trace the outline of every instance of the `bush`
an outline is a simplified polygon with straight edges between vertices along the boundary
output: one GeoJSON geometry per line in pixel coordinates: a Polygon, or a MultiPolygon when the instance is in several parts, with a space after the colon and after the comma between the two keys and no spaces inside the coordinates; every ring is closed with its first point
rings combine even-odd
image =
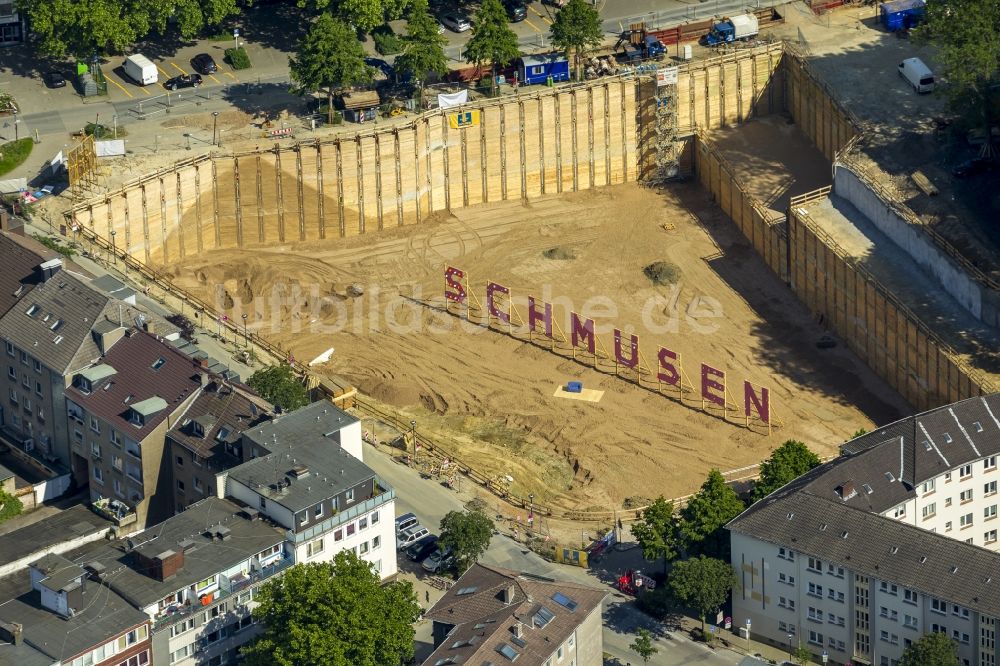
{"type": "Polygon", "coordinates": [[[375,29],[371,33],[373,38],[376,51],[382,55],[391,55],[401,53],[404,47],[404,43],[402,39],[394,33],[392,27],[386,24],[375,29]]]}
{"type": "Polygon", "coordinates": [[[56,240],[40,234],[32,234],[33,238],[46,247],[64,256],[69,259],[72,259],[76,254],[76,250],[71,246],[63,244],[56,240]]]}
{"type": "Polygon", "coordinates": [[[84,128],[85,134],[94,136],[95,140],[101,140],[119,138],[126,136],[127,134],[126,130],[122,127],[110,128],[102,124],[87,123],[84,128]]]}
{"type": "Polygon", "coordinates": [[[659,261],[646,266],[643,270],[644,274],[653,282],[660,285],[671,284],[676,283],[680,276],[681,271],[677,265],[667,261],[659,261]]]}
{"type": "Polygon", "coordinates": [[[23,511],[23,505],[19,499],[5,492],[0,491],[0,523],[19,514],[23,511]]]}
{"type": "Polygon", "coordinates": [[[0,145],[0,175],[7,174],[23,164],[30,154],[33,148],[34,143],[32,138],[28,137],[0,145]]]}
{"type": "Polygon", "coordinates": [[[225,61],[229,63],[236,70],[248,69],[252,67],[252,65],[248,55],[243,47],[237,48],[229,48],[225,50],[225,61]]]}

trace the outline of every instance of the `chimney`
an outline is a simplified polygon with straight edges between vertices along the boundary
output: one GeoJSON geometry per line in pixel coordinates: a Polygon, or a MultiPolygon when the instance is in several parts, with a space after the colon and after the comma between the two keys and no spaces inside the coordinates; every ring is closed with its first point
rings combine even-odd
{"type": "Polygon", "coordinates": [[[149,570],[152,577],[162,582],[170,579],[179,571],[183,568],[184,562],[184,554],[183,550],[166,550],[153,558],[150,563],[149,570]]]}
{"type": "Polygon", "coordinates": [[[150,334],[155,334],[155,326],[154,322],[147,318],[142,325],[144,331],[150,334]]]}
{"type": "Polygon", "coordinates": [[[513,603],[514,593],[515,589],[515,585],[512,583],[502,590],[501,595],[501,600],[505,605],[509,605],[513,603]]]}
{"type": "Polygon", "coordinates": [[[35,272],[38,276],[40,282],[45,282],[56,274],[62,267],[62,260],[59,258],[54,258],[38,265],[35,272]]]}
{"type": "Polygon", "coordinates": [[[520,622],[516,621],[512,628],[512,633],[514,637],[519,639],[523,637],[523,626],[520,622]]]}
{"type": "Polygon", "coordinates": [[[11,622],[0,621],[0,639],[8,642],[16,646],[22,644],[22,637],[23,625],[19,623],[9,623],[11,622]]]}
{"type": "Polygon", "coordinates": [[[836,491],[840,498],[844,501],[848,500],[856,496],[857,492],[855,487],[853,481],[844,481],[841,485],[837,486],[836,491]]]}

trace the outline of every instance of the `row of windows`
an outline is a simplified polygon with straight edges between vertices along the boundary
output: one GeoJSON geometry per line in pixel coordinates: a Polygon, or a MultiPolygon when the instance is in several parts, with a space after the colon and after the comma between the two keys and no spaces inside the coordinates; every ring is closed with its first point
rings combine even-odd
{"type": "MultiPolygon", "coordinates": [[[[31,356],[26,352],[22,350],[20,353],[20,360],[23,365],[30,365],[34,368],[35,372],[42,373],[42,365],[40,361],[31,356]]],[[[6,340],[6,354],[12,358],[16,358],[15,349],[14,345],[10,342],[6,340]]]]}
{"type": "MultiPolygon", "coordinates": [[[[984,472],[989,472],[997,469],[997,455],[987,456],[982,460],[984,472]]],[[[969,479],[973,474],[973,463],[969,463],[959,467],[959,473],[960,479],[969,479]]],[[[936,479],[930,479],[921,484],[921,493],[925,494],[934,492],[936,488],[936,479]]],[[[944,473],[944,480],[946,483],[951,481],[951,472],[944,473]]],[[[981,426],[978,422],[974,425],[979,427],[977,431],[981,432],[981,426]]]]}
{"type": "Polygon", "coordinates": [[[845,626],[846,620],[843,616],[836,615],[835,613],[829,612],[824,616],[824,612],[820,609],[812,607],[808,607],[807,612],[807,618],[812,621],[822,623],[825,617],[828,623],[839,626],[845,626]]]}
{"type": "MultiPolygon", "coordinates": [[[[351,551],[360,556],[381,548],[381,537],[376,535],[369,541],[364,541],[354,546],[344,549],[351,551]]],[[[325,548],[325,537],[321,537],[306,543],[306,558],[309,559],[324,552],[325,548]]],[[[337,538],[335,533],[335,541],[339,541],[343,538],[337,538]]]]}

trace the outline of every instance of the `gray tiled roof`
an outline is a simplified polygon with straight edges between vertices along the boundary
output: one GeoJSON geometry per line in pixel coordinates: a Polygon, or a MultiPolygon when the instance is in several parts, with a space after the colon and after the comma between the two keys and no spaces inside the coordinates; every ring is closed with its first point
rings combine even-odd
{"type": "Polygon", "coordinates": [[[134,556],[126,552],[126,541],[122,540],[92,548],[88,546],[67,556],[79,564],[96,561],[106,566],[106,578],[117,593],[138,607],[149,605],[174,592],[194,584],[241,562],[264,550],[282,542],[285,538],[284,532],[262,519],[252,521],[242,515],[240,506],[228,500],[209,497],[189,506],[186,510],[143,532],[130,536],[131,540],[141,551],[156,555],[168,550],[185,551],[180,542],[187,540],[193,542],[184,554],[183,567],[168,581],[159,581],[138,569],[134,556]],[[207,533],[209,529],[221,524],[230,530],[230,537],[224,540],[213,540],[207,533]]]}
{"type": "Polygon", "coordinates": [[[504,644],[517,654],[517,663],[527,666],[541,666],[605,598],[607,591],[565,582],[531,576],[477,562],[466,572],[425,615],[426,619],[455,626],[445,639],[423,663],[429,666],[451,656],[461,664],[510,663],[497,650],[504,644]],[[556,602],[553,597],[559,593],[577,604],[573,611],[556,602]],[[544,608],[546,623],[536,623],[533,618],[544,608]],[[516,641],[512,630],[515,625],[521,625],[520,642],[516,641]],[[503,591],[513,587],[510,603],[504,602],[503,591]]]}
{"type": "Polygon", "coordinates": [[[270,451],[267,455],[250,460],[232,469],[228,476],[255,490],[264,489],[277,482],[285,480],[293,465],[306,465],[309,470],[309,477],[295,482],[283,490],[280,495],[268,495],[268,499],[295,512],[306,509],[375,477],[375,472],[340,447],[339,430],[359,419],[324,401],[319,401],[244,431],[244,440],[270,451]]]}
{"type": "Polygon", "coordinates": [[[13,307],[36,285],[38,277],[34,268],[44,261],[53,257],[43,252],[31,249],[18,242],[6,232],[0,232],[0,257],[4,258],[0,269],[0,315],[5,313],[13,307]]]}
{"type": "Polygon", "coordinates": [[[238,441],[243,431],[270,418],[270,409],[263,399],[251,395],[241,388],[217,380],[207,386],[186,411],[178,424],[167,433],[169,438],[209,461],[215,469],[231,466],[241,461],[225,453],[224,443],[238,441]],[[196,421],[202,426],[203,436],[196,435],[193,426],[196,421]],[[219,436],[226,432],[225,438],[219,436]]]}
{"type": "Polygon", "coordinates": [[[908,587],[996,617],[1000,613],[1000,553],[969,544],[879,514],[915,496],[915,487],[925,480],[966,463],[1000,453],[1000,393],[980,398],[972,398],[905,419],[846,443],[841,457],[825,463],[761,500],[728,524],[729,530],[826,560],[866,575],[908,587]],[[854,491],[841,498],[846,483],[854,491]]]}

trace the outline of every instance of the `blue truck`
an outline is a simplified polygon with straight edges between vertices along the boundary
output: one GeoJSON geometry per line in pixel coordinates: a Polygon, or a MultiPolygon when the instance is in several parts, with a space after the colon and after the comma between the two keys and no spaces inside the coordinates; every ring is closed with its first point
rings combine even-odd
{"type": "Polygon", "coordinates": [[[709,32],[702,38],[701,43],[706,46],[713,46],[756,37],[759,32],[759,22],[756,14],[744,14],[727,18],[713,25],[709,32]]]}
{"type": "Polygon", "coordinates": [[[897,32],[912,29],[924,20],[926,9],[926,0],[893,0],[889,2],[885,2],[880,5],[880,20],[887,32],[897,32]]]}

